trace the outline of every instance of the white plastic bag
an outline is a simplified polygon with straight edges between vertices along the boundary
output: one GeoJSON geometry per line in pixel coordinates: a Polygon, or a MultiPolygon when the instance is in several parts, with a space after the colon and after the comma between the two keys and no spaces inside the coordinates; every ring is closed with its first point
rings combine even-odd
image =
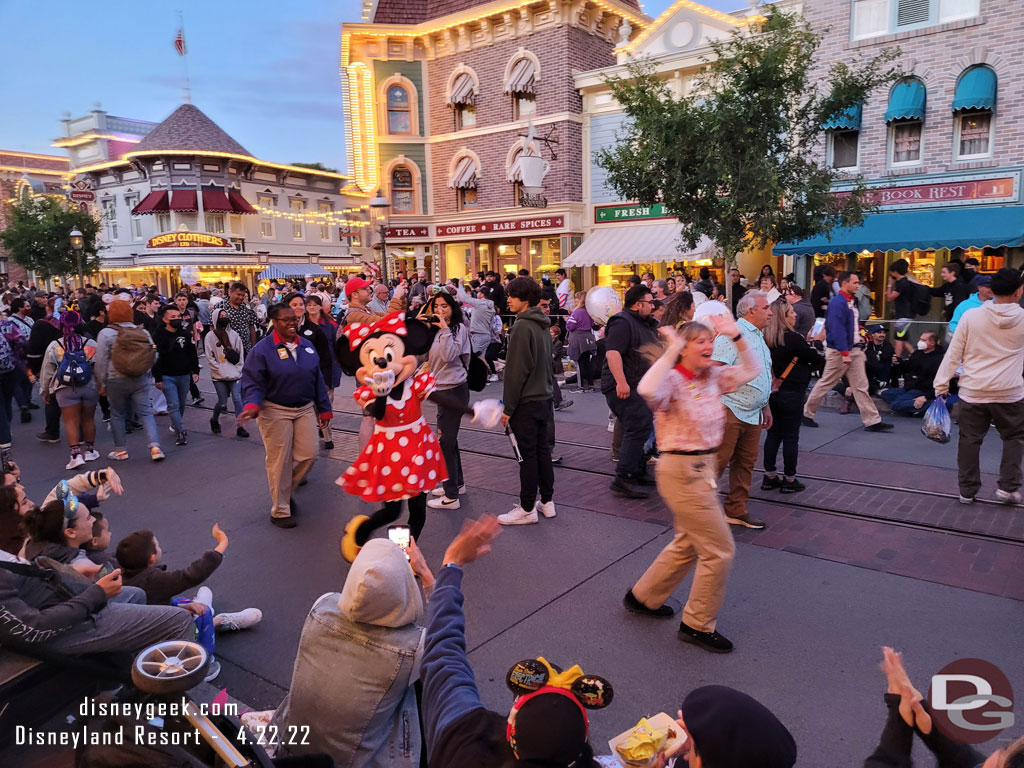
{"type": "Polygon", "coordinates": [[[943,395],[935,399],[925,414],[921,431],[929,439],[939,443],[948,443],[951,439],[951,420],[949,412],[946,406],[946,399],[943,395]]]}

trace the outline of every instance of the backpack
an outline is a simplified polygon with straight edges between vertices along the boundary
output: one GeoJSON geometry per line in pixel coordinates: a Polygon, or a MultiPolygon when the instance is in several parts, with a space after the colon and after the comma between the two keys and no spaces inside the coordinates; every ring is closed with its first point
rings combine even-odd
{"type": "Polygon", "coordinates": [[[130,327],[117,325],[117,335],[111,348],[110,361],[115,370],[123,376],[133,378],[141,376],[148,372],[152,367],[156,358],[155,348],[144,328],[138,326],[130,327]]]}
{"type": "Polygon", "coordinates": [[[8,340],[4,335],[0,334],[0,373],[6,373],[15,369],[15,361],[11,345],[8,340]]]}
{"type": "Polygon", "coordinates": [[[916,315],[926,315],[930,313],[931,309],[931,292],[929,286],[919,283],[911,282],[914,290],[913,297],[913,309],[916,315]]]}
{"type": "Polygon", "coordinates": [[[92,365],[88,358],[84,349],[70,351],[65,349],[62,343],[57,342],[65,351],[56,371],[55,378],[60,385],[75,388],[87,385],[93,376],[92,365]]]}

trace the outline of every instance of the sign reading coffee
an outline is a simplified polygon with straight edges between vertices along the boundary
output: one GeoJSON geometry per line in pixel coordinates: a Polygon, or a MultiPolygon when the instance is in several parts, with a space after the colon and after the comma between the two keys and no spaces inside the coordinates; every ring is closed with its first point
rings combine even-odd
{"type": "Polygon", "coordinates": [[[446,225],[438,225],[436,229],[437,237],[450,237],[467,235],[490,234],[498,234],[516,232],[523,232],[562,227],[564,223],[564,216],[550,216],[537,218],[460,224],[446,225]]]}
{"type": "Polygon", "coordinates": [[[232,244],[225,238],[210,234],[189,232],[172,232],[156,236],[148,240],[147,245],[148,249],[171,248],[233,248],[232,244]]]}

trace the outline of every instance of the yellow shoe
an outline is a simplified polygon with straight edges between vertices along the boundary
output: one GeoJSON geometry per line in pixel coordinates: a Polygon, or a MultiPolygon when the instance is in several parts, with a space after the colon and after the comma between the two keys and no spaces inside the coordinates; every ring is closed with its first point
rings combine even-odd
{"type": "Polygon", "coordinates": [[[356,533],[363,522],[370,518],[365,515],[357,515],[349,521],[345,528],[345,532],[341,541],[341,553],[343,557],[347,562],[352,563],[362,548],[356,544],[356,533]]]}

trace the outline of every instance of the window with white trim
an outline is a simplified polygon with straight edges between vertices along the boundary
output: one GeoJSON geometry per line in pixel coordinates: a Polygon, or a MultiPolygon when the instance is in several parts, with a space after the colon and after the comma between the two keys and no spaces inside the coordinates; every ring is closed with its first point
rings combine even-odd
{"type": "MultiPolygon", "coordinates": [[[[322,242],[330,242],[332,238],[332,226],[326,221],[322,221],[319,226],[320,238],[322,242]]],[[[322,214],[330,214],[333,210],[333,203],[326,201],[318,201],[318,211],[322,214]]]]}
{"type": "MultiPolygon", "coordinates": [[[[133,240],[142,240],[141,216],[130,214],[130,224],[131,236],[133,240]]],[[[125,196],[125,205],[130,213],[139,204],[139,200],[138,196],[133,194],[125,196]]]]}
{"type": "Polygon", "coordinates": [[[171,231],[171,217],[169,213],[156,213],[156,229],[158,233],[165,233],[171,231]]]}
{"type": "Polygon", "coordinates": [[[829,132],[828,145],[828,161],[830,167],[843,170],[852,170],[857,168],[859,164],[859,130],[837,129],[829,132]]]}
{"type": "Polygon", "coordinates": [[[413,173],[409,166],[400,165],[393,168],[391,172],[391,192],[392,210],[397,213],[413,213],[415,209],[415,194],[413,173]]]}
{"type": "Polygon", "coordinates": [[[994,125],[993,112],[989,110],[964,110],[955,115],[955,143],[957,160],[968,160],[988,158],[992,155],[994,125]]]}
{"type": "Polygon", "coordinates": [[[266,239],[270,239],[274,238],[274,221],[268,212],[276,207],[276,200],[274,196],[270,195],[257,194],[257,204],[261,213],[260,224],[260,236],[266,239]]]}
{"type": "Polygon", "coordinates": [[[205,213],[205,222],[206,232],[216,234],[221,234],[225,232],[225,218],[223,213],[205,213]]]}
{"type": "Polygon", "coordinates": [[[980,12],[980,0],[852,0],[851,38],[857,40],[976,17],[980,12]]]}
{"type": "Polygon", "coordinates": [[[920,120],[893,120],[889,127],[889,166],[907,166],[920,164],[922,160],[923,124],[920,120]]]}
{"type": "MultiPolygon", "coordinates": [[[[292,235],[293,239],[304,239],[304,222],[300,219],[294,219],[292,222],[292,235]]],[[[302,199],[292,199],[289,206],[292,213],[298,215],[304,214],[306,206],[306,201],[302,199]]]]}
{"type": "Polygon", "coordinates": [[[113,198],[102,200],[103,218],[106,225],[107,238],[112,241],[118,240],[118,226],[116,212],[116,200],[113,198]]]}

